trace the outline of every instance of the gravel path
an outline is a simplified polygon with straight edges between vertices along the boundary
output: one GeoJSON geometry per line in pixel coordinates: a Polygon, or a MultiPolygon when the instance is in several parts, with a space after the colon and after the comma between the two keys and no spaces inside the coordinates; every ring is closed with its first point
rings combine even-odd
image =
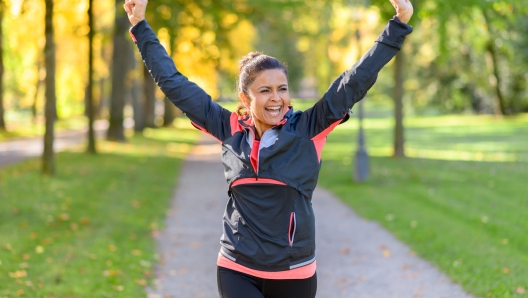
{"type": "MultiPolygon", "coordinates": [[[[326,190],[318,188],[313,195],[313,203],[316,216],[318,291],[317,297],[324,298],[354,297],[375,298],[395,297],[410,298],[454,298],[471,297],[430,264],[413,255],[409,248],[397,240],[377,223],[363,220],[326,190]]],[[[227,188],[220,159],[220,146],[214,139],[205,136],[188,157],[182,169],[173,198],[171,209],[166,220],[166,229],[162,230],[156,238],[161,262],[155,266],[156,278],[154,288],[147,288],[148,298],[163,298],[218,297],[216,286],[216,260],[220,245],[221,223],[224,208],[227,201],[227,188]]]]}
{"type": "MultiPolygon", "coordinates": [[[[0,167],[16,163],[28,158],[41,156],[43,151],[43,137],[38,137],[34,138],[21,138],[4,142],[0,142],[0,167]]],[[[57,152],[78,146],[87,139],[87,128],[82,130],[75,130],[63,131],[56,133],[54,144],[54,151],[57,152]]],[[[107,121],[101,120],[95,122],[94,126],[97,138],[102,138],[108,126],[107,121]]]]}

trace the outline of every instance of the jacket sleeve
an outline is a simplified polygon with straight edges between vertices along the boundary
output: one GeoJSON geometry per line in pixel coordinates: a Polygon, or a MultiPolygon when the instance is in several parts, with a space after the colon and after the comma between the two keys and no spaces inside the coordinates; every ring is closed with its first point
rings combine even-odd
{"type": "Polygon", "coordinates": [[[212,135],[220,141],[222,141],[231,136],[230,120],[233,114],[213,101],[208,94],[196,84],[190,81],[178,71],[172,59],[161,44],[153,31],[145,20],[139,22],[130,29],[130,34],[137,46],[144,62],[147,68],[157,84],[170,101],[180,109],[191,121],[195,127],[212,135]]]}
{"type": "Polygon", "coordinates": [[[406,36],[412,32],[412,27],[401,22],[397,17],[393,17],[389,22],[382,33],[376,40],[374,44],[353,67],[343,73],[331,84],[329,88],[320,100],[311,108],[305,111],[301,117],[298,128],[303,130],[309,139],[319,139],[325,137],[334,127],[348,119],[348,113],[354,104],[364,98],[368,90],[372,87],[376,80],[379,72],[399,51],[406,36]]]}

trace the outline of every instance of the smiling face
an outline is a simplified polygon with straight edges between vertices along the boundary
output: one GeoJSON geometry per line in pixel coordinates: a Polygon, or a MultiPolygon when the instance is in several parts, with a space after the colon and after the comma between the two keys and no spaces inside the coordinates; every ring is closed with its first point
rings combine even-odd
{"type": "Polygon", "coordinates": [[[290,103],[290,97],[287,78],[286,74],[280,69],[263,70],[248,87],[248,96],[242,92],[240,96],[249,110],[257,131],[257,137],[260,137],[268,129],[274,126],[283,119],[290,103]]]}

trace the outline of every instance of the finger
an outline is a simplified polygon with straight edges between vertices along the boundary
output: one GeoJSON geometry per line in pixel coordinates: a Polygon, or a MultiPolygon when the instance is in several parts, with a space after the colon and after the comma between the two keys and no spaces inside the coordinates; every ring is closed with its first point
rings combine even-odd
{"type": "Polygon", "coordinates": [[[127,13],[128,15],[129,13],[129,15],[133,13],[132,11],[133,11],[134,4],[132,2],[128,1],[124,4],[124,8],[127,13]]]}

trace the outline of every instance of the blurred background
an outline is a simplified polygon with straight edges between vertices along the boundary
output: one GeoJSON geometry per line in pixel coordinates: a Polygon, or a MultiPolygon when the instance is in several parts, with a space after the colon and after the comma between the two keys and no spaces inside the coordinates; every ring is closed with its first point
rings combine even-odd
{"type": "MultiPolygon", "coordinates": [[[[0,253],[0,297],[136,297],[152,280],[152,265],[159,260],[152,239],[162,227],[180,165],[200,135],[156,87],[128,33],[130,26],[121,1],[89,0],[0,0],[0,253]],[[31,147],[36,158],[17,163],[12,152],[31,147]],[[69,151],[54,155],[60,148],[52,142],[74,134],[69,151]],[[27,138],[37,143],[16,143],[27,138]]],[[[514,297],[526,295],[528,284],[528,219],[528,6],[522,0],[414,0],[413,33],[407,37],[401,52],[382,70],[377,82],[364,100],[364,114],[354,106],[351,119],[330,134],[324,153],[320,184],[338,196],[364,218],[378,221],[420,256],[432,262],[469,292],[480,297],[514,297]],[[368,175],[362,184],[355,180],[356,151],[363,143],[368,175]],[[361,114],[361,125],[354,116],[361,114]]],[[[197,0],[159,0],[148,3],[147,19],[181,72],[208,92],[214,100],[232,111],[236,105],[235,83],[238,59],[256,49],[287,63],[294,109],[309,109],[339,74],[350,68],[373,43],[395,11],[388,0],[197,0]]]]}
{"type": "MultiPolygon", "coordinates": [[[[382,0],[369,1],[258,1],[254,0],[220,1],[205,0],[201,1],[157,1],[149,3],[147,19],[182,72],[205,89],[216,100],[235,100],[234,87],[238,59],[252,50],[258,50],[278,58],[288,64],[291,88],[295,98],[318,98],[333,79],[357,60],[359,51],[364,52],[373,42],[394,12],[390,2],[382,0]]],[[[522,1],[493,1],[489,0],[437,1],[419,0],[414,2],[415,12],[411,21],[415,31],[404,44],[402,63],[390,63],[371,94],[371,101],[392,103],[394,83],[403,85],[406,114],[436,112],[509,115],[528,111],[527,75],[528,53],[528,26],[527,9],[522,1]]],[[[125,109],[131,109],[140,102],[152,99],[162,107],[163,97],[154,89],[128,33],[130,25],[119,1],[93,1],[93,27],[88,22],[88,1],[60,1],[53,1],[54,49],[56,53],[56,85],[57,117],[65,118],[84,114],[87,94],[89,47],[93,48],[93,106],[97,118],[108,119],[112,102],[123,100],[125,109]],[[93,35],[90,45],[88,35],[91,31],[93,35]]],[[[2,1],[3,83],[1,112],[5,120],[0,129],[5,129],[22,119],[37,119],[44,114],[46,67],[44,49],[46,43],[44,22],[46,9],[44,1],[2,1]]],[[[155,115],[148,117],[148,126],[163,124],[161,108],[144,110],[155,115]]]]}

